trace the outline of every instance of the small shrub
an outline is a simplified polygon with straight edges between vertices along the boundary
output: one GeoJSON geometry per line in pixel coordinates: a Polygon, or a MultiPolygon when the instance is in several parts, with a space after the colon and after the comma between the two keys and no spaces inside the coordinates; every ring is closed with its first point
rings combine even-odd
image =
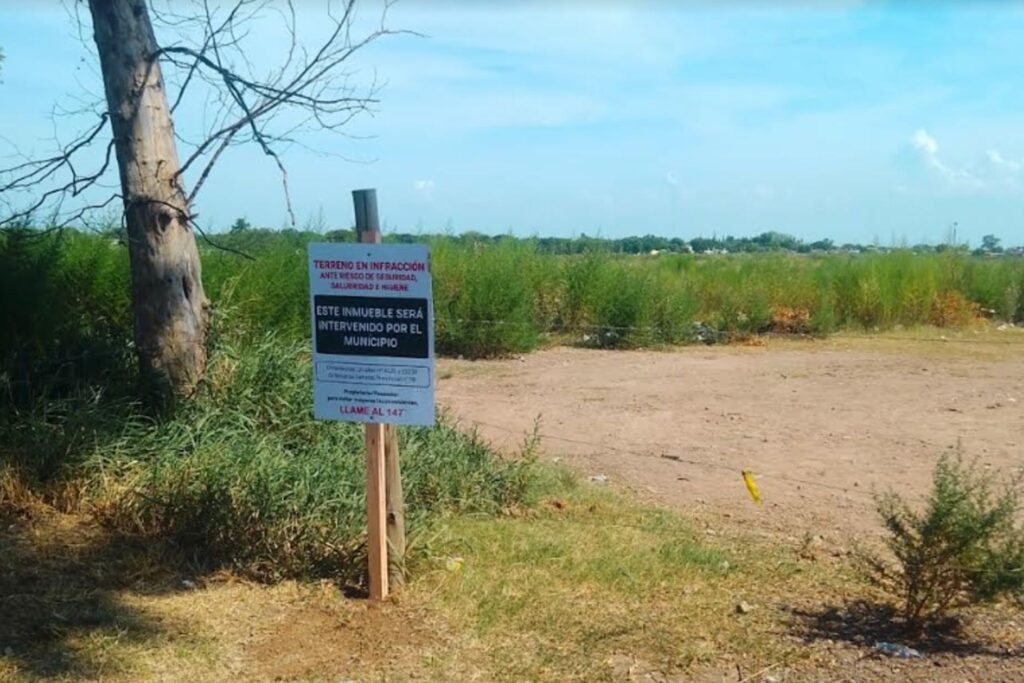
{"type": "Polygon", "coordinates": [[[943,456],[938,462],[933,475],[933,487],[924,511],[913,511],[899,495],[890,493],[877,498],[878,511],[889,533],[887,544],[896,559],[895,566],[875,558],[868,558],[872,577],[876,583],[899,599],[905,624],[911,631],[919,631],[925,624],[939,622],[954,609],[981,602],[992,601],[1004,595],[1024,595],[1024,531],[1017,523],[1020,506],[1018,480],[998,494],[993,492],[994,480],[979,472],[974,464],[965,465],[959,454],[955,457],[943,456]]]}

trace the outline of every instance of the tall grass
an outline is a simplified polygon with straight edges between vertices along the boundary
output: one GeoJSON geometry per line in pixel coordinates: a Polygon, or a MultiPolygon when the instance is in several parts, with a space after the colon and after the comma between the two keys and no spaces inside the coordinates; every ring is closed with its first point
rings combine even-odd
{"type": "MultiPolygon", "coordinates": [[[[311,377],[307,344],[267,335],[256,340],[224,342],[216,350],[202,394],[172,416],[152,416],[125,395],[105,398],[98,389],[39,402],[17,413],[0,416],[0,463],[54,505],[67,509],[86,509],[117,531],[171,543],[203,567],[229,566],[262,579],[290,576],[331,576],[355,585],[362,582],[365,534],[364,448],[360,426],[314,420],[310,411],[311,377]]],[[[403,472],[409,526],[414,534],[439,515],[468,511],[497,512],[528,500],[533,482],[532,459],[501,460],[472,434],[464,434],[444,419],[438,428],[401,429],[403,472]]]]}
{"type": "Polygon", "coordinates": [[[489,356],[515,351],[526,351],[535,347],[544,322],[540,317],[548,279],[545,275],[543,259],[528,244],[507,242],[491,247],[476,244],[461,248],[444,241],[436,241],[432,246],[431,259],[433,272],[437,347],[440,352],[456,355],[489,356]]]}
{"type": "MultiPolygon", "coordinates": [[[[628,256],[599,252],[569,256],[543,255],[532,240],[507,239],[488,243],[430,237],[438,350],[443,354],[484,357],[532,350],[551,332],[581,344],[624,347],[685,343],[700,338],[723,339],[775,330],[825,334],[841,329],[888,329],[898,325],[964,325],[983,313],[1005,321],[1024,321],[1024,260],[1016,258],[989,259],[958,252],[919,254],[908,251],[855,255],[811,255],[773,254],[628,256]]],[[[0,236],[0,283],[5,294],[0,309],[7,324],[0,331],[0,356],[9,380],[61,366],[68,380],[89,374],[90,359],[98,355],[130,352],[127,259],[123,245],[104,237],[69,232],[45,237],[7,232],[0,236]]],[[[309,335],[305,241],[324,237],[291,231],[275,233],[257,231],[219,237],[252,253],[253,261],[205,246],[203,251],[204,281],[224,333],[256,337],[271,329],[281,338],[304,339],[309,335]]]]}

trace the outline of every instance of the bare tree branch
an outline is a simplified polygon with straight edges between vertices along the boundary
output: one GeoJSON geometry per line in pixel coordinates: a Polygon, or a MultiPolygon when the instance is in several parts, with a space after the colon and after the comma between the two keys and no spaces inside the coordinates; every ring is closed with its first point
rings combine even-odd
{"type": "MultiPolygon", "coordinates": [[[[350,67],[353,55],[382,37],[413,32],[387,29],[386,20],[391,1],[384,1],[379,24],[355,36],[356,0],[327,1],[323,19],[316,26],[322,37],[311,46],[300,41],[299,15],[292,0],[232,0],[224,7],[211,0],[149,0],[150,10],[163,41],[149,59],[161,64],[169,90],[177,90],[171,98],[171,113],[179,112],[188,100],[205,109],[203,129],[175,131],[184,159],[176,177],[183,184],[186,173],[197,172],[191,192],[185,193],[191,206],[230,147],[253,143],[271,160],[280,175],[287,213],[292,226],[296,222],[283,153],[293,145],[303,146],[299,139],[304,131],[328,131],[352,138],[344,130],[359,114],[372,114],[382,85],[374,77],[367,83],[356,83],[356,71],[350,67]],[[276,65],[266,65],[264,25],[269,14],[284,37],[273,43],[284,50],[276,65]]],[[[0,226],[17,223],[49,207],[63,208],[65,202],[102,186],[102,177],[111,169],[111,143],[98,163],[92,153],[94,168],[84,173],[77,157],[100,139],[110,119],[104,112],[97,121],[52,156],[21,162],[0,172],[0,226]],[[36,191],[25,207],[13,208],[12,196],[36,191]]],[[[67,0],[78,24],[80,37],[85,37],[77,1],[67,0]]],[[[81,220],[83,210],[74,208],[68,215],[81,220]]]]}

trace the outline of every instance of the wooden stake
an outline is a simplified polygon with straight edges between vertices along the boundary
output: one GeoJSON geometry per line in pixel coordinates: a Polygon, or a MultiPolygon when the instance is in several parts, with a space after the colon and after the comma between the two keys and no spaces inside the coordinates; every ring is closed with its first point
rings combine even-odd
{"type": "MultiPolygon", "coordinates": [[[[406,541],[404,518],[404,497],[401,476],[397,432],[394,425],[367,425],[367,500],[370,523],[370,586],[371,599],[381,599],[387,595],[389,584],[398,587],[404,585],[406,541]],[[370,428],[380,428],[380,432],[375,434],[381,444],[381,461],[383,469],[380,500],[385,507],[382,516],[386,529],[386,539],[375,536],[372,520],[377,502],[371,504],[371,489],[375,470],[370,469],[370,428]],[[374,592],[374,582],[381,583],[379,575],[375,579],[375,557],[382,558],[384,569],[383,591],[377,596],[374,592]],[[375,550],[374,543],[379,543],[379,550],[375,550]]],[[[380,244],[382,240],[375,189],[353,190],[357,238],[360,243],[380,244]]]]}
{"type": "Polygon", "coordinates": [[[405,564],[406,542],[404,516],[404,499],[401,476],[397,432],[395,425],[385,425],[384,443],[387,531],[389,558],[388,564],[390,584],[397,589],[405,584],[405,564]]]}
{"type": "Polygon", "coordinates": [[[369,596],[371,600],[383,600],[389,593],[387,548],[385,491],[384,424],[365,424],[366,464],[367,475],[366,488],[368,523],[369,596]]]}

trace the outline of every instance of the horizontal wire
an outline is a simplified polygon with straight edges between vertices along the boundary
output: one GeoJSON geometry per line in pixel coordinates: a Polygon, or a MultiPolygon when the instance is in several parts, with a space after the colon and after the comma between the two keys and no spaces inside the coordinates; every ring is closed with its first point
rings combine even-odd
{"type": "MultiPolygon", "coordinates": [[[[530,321],[512,321],[477,319],[453,319],[450,321],[460,325],[480,325],[526,327],[533,327],[542,332],[568,332],[588,330],[616,330],[658,332],[669,326],[641,326],[596,324],[548,325],[539,325],[530,321]]],[[[830,339],[916,341],[940,343],[953,343],[1015,345],[1024,346],[1024,332],[1021,340],[968,339],[944,337],[908,337],[880,334],[852,335],[840,333],[821,335],[821,339],[830,339]]],[[[705,327],[701,322],[693,322],[690,329],[697,328],[699,334],[727,337],[731,332],[705,327]]],[[[788,339],[796,337],[801,338],[818,337],[814,335],[796,333],[792,334],[765,332],[767,333],[753,333],[756,337],[788,339]]]]}
{"type": "MultiPolygon", "coordinates": [[[[653,453],[635,450],[607,444],[600,444],[584,440],[552,435],[539,432],[535,432],[536,437],[543,440],[557,441],[590,447],[600,450],[611,451],[648,458],[660,458],[697,466],[701,466],[742,475],[743,470],[713,462],[689,458],[685,456],[669,452],[663,452],[657,455],[653,453]]],[[[872,497],[872,494],[858,490],[853,490],[844,487],[777,474],[756,473],[758,477],[784,481],[788,483],[803,485],[836,491],[857,496],[872,497]]],[[[472,424],[499,430],[514,436],[530,437],[531,432],[511,429],[503,426],[476,420],[469,420],[472,424]]]]}

